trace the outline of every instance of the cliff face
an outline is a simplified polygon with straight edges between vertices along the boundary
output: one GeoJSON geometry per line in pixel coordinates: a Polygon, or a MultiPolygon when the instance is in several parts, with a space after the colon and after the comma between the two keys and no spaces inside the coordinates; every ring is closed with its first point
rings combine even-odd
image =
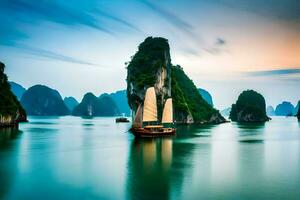
{"type": "Polygon", "coordinates": [[[12,93],[9,82],[8,82],[6,74],[4,72],[5,65],[4,64],[0,62],[0,127],[3,126],[7,126],[16,124],[19,122],[27,121],[27,118],[25,110],[23,108],[15,95],[12,93]]]}
{"type": "Polygon", "coordinates": [[[28,114],[28,115],[47,116],[59,116],[66,115],[70,114],[68,109],[64,103],[61,96],[58,91],[57,91],[46,86],[40,85],[36,85],[31,87],[24,93],[22,97],[21,102],[25,109],[28,114]]]}
{"type": "Polygon", "coordinates": [[[134,113],[137,111],[138,105],[142,103],[144,99],[145,93],[147,88],[154,86],[156,93],[157,97],[157,101],[159,113],[161,113],[163,102],[163,100],[171,95],[171,62],[169,50],[169,46],[167,40],[163,38],[156,38],[148,37],[144,42],[140,44],[138,50],[130,62],[127,67],[127,93],[128,103],[134,113]]]}
{"type": "Polygon", "coordinates": [[[260,94],[252,90],[247,90],[245,91],[244,91],[240,94],[236,103],[232,105],[232,106],[229,118],[233,121],[242,122],[264,122],[270,120],[270,119],[266,114],[266,106],[264,97],[260,94]]]}
{"type": "Polygon", "coordinates": [[[138,105],[143,103],[146,89],[150,87],[154,86],[157,98],[159,121],[161,118],[162,109],[165,99],[172,96],[173,100],[174,118],[175,122],[180,123],[220,123],[226,120],[220,115],[218,111],[212,108],[209,104],[204,101],[195,85],[193,83],[186,75],[181,67],[177,66],[172,66],[171,62],[169,45],[167,40],[163,38],[157,38],[147,37],[144,42],[140,44],[138,50],[129,63],[127,67],[127,91],[128,103],[133,111],[133,115],[136,112],[138,105]]]}

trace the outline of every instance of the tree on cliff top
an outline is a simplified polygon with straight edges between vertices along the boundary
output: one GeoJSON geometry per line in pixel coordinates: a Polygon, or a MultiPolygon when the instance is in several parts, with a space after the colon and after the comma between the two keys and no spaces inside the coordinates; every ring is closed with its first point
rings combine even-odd
{"type": "Polygon", "coordinates": [[[134,82],[137,88],[140,89],[150,87],[154,85],[156,78],[156,72],[158,68],[163,67],[167,67],[165,63],[170,63],[170,59],[169,48],[168,40],[160,37],[155,38],[151,37],[148,37],[139,45],[138,50],[129,63],[127,67],[128,71],[127,76],[127,82],[134,82]]]}

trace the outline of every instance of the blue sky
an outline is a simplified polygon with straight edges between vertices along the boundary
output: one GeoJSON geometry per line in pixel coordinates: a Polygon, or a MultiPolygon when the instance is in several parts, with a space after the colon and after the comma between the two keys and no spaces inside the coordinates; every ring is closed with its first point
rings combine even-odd
{"type": "Polygon", "coordinates": [[[242,1],[232,0],[204,0],[200,1],[184,0],[145,1],[132,0],[128,1],[114,0],[66,1],[0,0],[0,15],[0,60],[5,63],[7,67],[6,71],[10,79],[21,84],[25,87],[29,87],[35,84],[45,84],[60,91],[62,96],[74,96],[80,101],[83,94],[90,91],[98,95],[104,92],[112,92],[126,87],[126,73],[125,64],[136,51],[138,44],[148,36],[159,36],[167,38],[170,43],[172,60],[173,64],[180,64],[198,87],[206,88],[212,95],[217,108],[222,109],[230,105],[236,100],[239,93],[245,89],[254,89],[263,94],[267,100],[267,104],[274,106],[284,100],[288,100],[295,104],[300,98],[299,88],[300,78],[300,2],[296,0],[246,0],[242,1]]]}

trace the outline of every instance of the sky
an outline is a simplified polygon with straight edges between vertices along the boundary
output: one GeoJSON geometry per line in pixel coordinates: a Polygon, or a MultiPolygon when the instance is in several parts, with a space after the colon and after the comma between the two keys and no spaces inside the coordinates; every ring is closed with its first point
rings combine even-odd
{"type": "Polygon", "coordinates": [[[300,99],[299,85],[300,84],[300,1],[296,0],[184,0],[164,0],[160,1],[140,0],[84,0],[61,1],[57,0],[0,0],[0,60],[6,64],[6,72],[10,80],[18,83],[27,88],[36,84],[43,84],[58,90],[62,96],[73,96],[80,101],[86,92],[93,92],[96,96],[105,92],[109,93],[126,88],[126,71],[125,64],[136,51],[139,44],[148,36],[158,36],[168,38],[170,46],[172,63],[181,65],[196,86],[208,90],[212,95],[215,107],[220,110],[228,107],[237,100],[239,94],[245,89],[253,89],[259,92],[265,97],[267,105],[275,106],[283,101],[290,101],[295,105],[300,99]]]}

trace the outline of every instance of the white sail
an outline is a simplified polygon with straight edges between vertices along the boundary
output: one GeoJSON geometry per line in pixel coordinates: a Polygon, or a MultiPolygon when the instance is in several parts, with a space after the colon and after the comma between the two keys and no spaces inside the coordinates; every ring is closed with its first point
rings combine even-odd
{"type": "Polygon", "coordinates": [[[136,113],[133,124],[133,127],[140,128],[142,127],[142,109],[141,105],[139,105],[137,110],[136,113]]]}
{"type": "Polygon", "coordinates": [[[147,89],[145,96],[144,104],[143,115],[143,122],[157,121],[157,109],[156,96],[154,87],[151,87],[147,89]]]}
{"type": "Polygon", "coordinates": [[[168,98],[165,103],[163,111],[162,119],[162,123],[173,123],[173,113],[172,98],[168,98]]]}

